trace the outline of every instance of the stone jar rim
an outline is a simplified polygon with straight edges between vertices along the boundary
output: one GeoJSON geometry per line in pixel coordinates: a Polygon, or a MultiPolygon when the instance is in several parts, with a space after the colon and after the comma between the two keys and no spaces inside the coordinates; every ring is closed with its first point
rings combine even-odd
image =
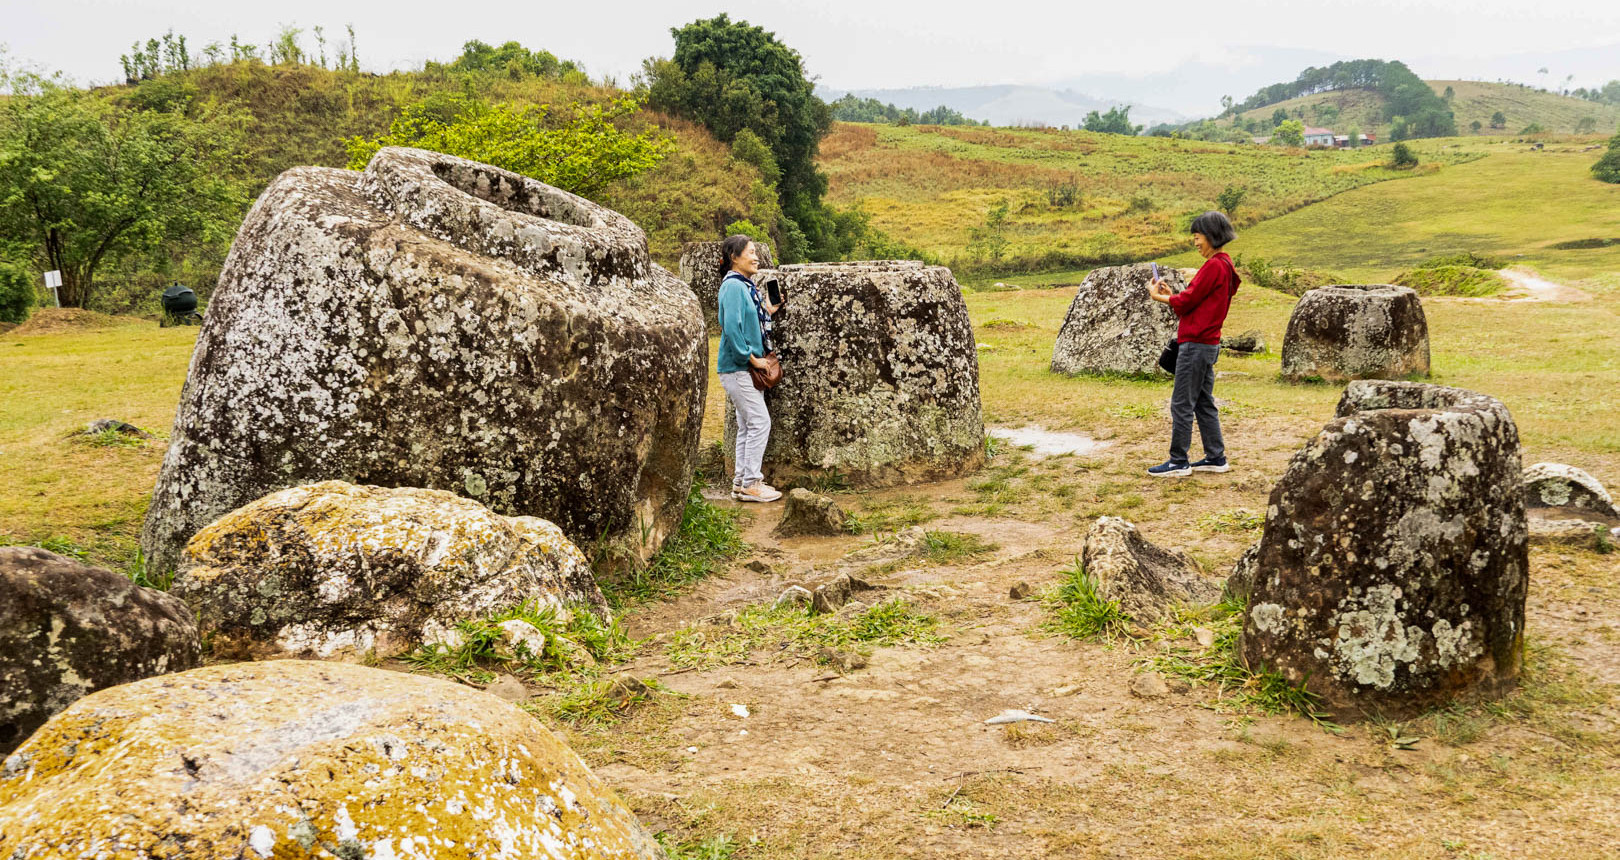
{"type": "Polygon", "coordinates": [[[1324,295],[1348,295],[1390,297],[1407,294],[1416,295],[1416,291],[1409,287],[1387,284],[1336,284],[1320,286],[1307,291],[1306,295],[1313,293],[1324,295]]]}
{"type": "Polygon", "coordinates": [[[405,223],[470,252],[509,261],[540,276],[589,285],[618,277],[642,278],[650,271],[646,234],[625,216],[587,199],[511,171],[459,157],[418,149],[387,146],[376,153],[365,169],[366,185],[378,203],[405,223]]]}

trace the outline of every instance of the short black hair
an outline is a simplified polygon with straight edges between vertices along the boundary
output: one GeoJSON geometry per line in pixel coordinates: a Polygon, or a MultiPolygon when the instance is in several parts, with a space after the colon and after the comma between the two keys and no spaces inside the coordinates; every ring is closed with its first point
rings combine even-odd
{"type": "Polygon", "coordinates": [[[754,241],[748,235],[737,234],[728,237],[722,242],[721,251],[723,264],[728,270],[732,267],[735,261],[747,248],[754,241]]]}
{"type": "Polygon", "coordinates": [[[1190,232],[1203,234],[1213,247],[1220,248],[1237,238],[1232,224],[1226,215],[1218,211],[1210,210],[1194,218],[1191,224],[1190,232]]]}

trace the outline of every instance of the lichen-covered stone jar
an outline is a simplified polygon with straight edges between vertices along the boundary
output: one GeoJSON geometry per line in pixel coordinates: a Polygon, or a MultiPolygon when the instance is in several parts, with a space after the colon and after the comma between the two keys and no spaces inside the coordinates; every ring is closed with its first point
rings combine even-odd
{"type": "Polygon", "coordinates": [[[1302,296],[1290,316],[1281,353],[1281,375],[1288,379],[1339,382],[1357,379],[1396,379],[1430,374],[1430,347],[1426,317],[1418,294],[1412,288],[1388,285],[1337,285],[1314,288],[1302,296]]]}
{"type": "Polygon", "coordinates": [[[1404,717],[1462,698],[1495,697],[1516,684],[1522,662],[1528,571],[1528,550],[1518,435],[1514,421],[1500,401],[1474,392],[1420,383],[1357,381],[1347,386],[1334,420],[1297,454],[1272,491],[1262,537],[1251,563],[1252,585],[1239,649],[1250,668],[1273,670],[1314,693],[1337,715],[1404,717]]]}
{"type": "MultiPolygon", "coordinates": [[[[785,302],[774,323],[774,339],[785,373],[782,383],[766,394],[773,425],[763,464],[768,478],[779,485],[806,474],[834,475],[851,486],[884,486],[945,479],[971,472],[983,465],[984,449],[976,344],[962,293],[949,269],[906,260],[788,265],[773,271],[780,279],[785,302]]],[[[727,462],[730,467],[734,415],[728,415],[727,462]]]]}
{"type": "Polygon", "coordinates": [[[141,540],[150,566],[172,569],[185,542],[204,524],[276,489],[324,480],[450,490],[482,502],[498,513],[549,519],[583,547],[605,543],[641,559],[651,555],[677,527],[690,485],[705,395],[707,346],[697,301],[688,287],[649,260],[645,234],[624,216],[576,196],[489,165],[420,150],[386,148],[363,171],[297,167],[276,178],[250,211],[230,252],[199,337],[141,540]]]}

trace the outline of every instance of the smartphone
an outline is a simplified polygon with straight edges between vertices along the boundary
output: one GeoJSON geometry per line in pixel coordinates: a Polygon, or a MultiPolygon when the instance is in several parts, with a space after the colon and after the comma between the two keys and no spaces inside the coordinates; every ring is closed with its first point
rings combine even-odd
{"type": "Polygon", "coordinates": [[[775,306],[779,306],[783,304],[783,299],[779,279],[773,278],[766,281],[764,285],[767,292],[768,301],[775,306]]]}
{"type": "Polygon", "coordinates": [[[1155,261],[1149,264],[1152,266],[1153,280],[1157,281],[1161,279],[1160,270],[1155,261]]]}

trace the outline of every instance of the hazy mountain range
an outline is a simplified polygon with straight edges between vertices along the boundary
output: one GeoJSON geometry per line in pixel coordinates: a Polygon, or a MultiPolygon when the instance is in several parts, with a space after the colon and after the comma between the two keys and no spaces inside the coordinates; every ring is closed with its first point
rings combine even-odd
{"type": "MultiPolygon", "coordinates": [[[[1148,127],[1163,122],[1178,122],[1220,114],[1220,98],[1227,94],[1239,101],[1266,85],[1295,79],[1303,69],[1355,57],[1314,50],[1250,46],[1235,49],[1230,63],[1188,60],[1168,72],[1147,75],[1089,74],[1041,84],[994,84],[951,88],[922,86],[898,89],[876,89],[818,84],[816,93],[829,102],[847,93],[921,111],[944,105],[977,120],[988,120],[995,125],[1039,124],[1078,127],[1089,110],[1105,111],[1117,105],[1131,105],[1131,120],[1148,127]]],[[[1557,90],[1570,74],[1576,77],[1570,86],[1595,86],[1620,76],[1620,45],[1483,58],[1423,57],[1407,59],[1407,66],[1424,79],[1509,80],[1557,90]]]]}

